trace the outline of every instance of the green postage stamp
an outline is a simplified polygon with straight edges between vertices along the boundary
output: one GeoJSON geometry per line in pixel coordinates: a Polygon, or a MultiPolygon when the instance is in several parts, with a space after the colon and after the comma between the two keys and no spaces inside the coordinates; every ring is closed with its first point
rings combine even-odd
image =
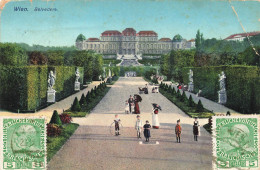
{"type": "Polygon", "coordinates": [[[0,125],[1,133],[0,131],[1,141],[0,143],[1,147],[0,155],[1,161],[0,165],[1,165],[0,169],[42,169],[46,169],[46,127],[44,118],[15,118],[12,117],[8,118],[0,118],[0,125]]]}
{"type": "Polygon", "coordinates": [[[259,116],[234,116],[230,117],[222,116],[213,116],[213,134],[212,138],[213,142],[213,169],[260,169],[259,162],[259,120],[260,120],[259,116]]]}

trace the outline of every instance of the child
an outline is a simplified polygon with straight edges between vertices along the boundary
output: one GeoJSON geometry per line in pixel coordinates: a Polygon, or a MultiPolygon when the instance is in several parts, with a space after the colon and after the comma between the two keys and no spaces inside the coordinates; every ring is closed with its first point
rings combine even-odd
{"type": "Polygon", "coordinates": [[[143,128],[144,128],[144,135],[146,139],[146,142],[149,142],[149,138],[151,137],[150,134],[151,125],[150,125],[148,120],[146,120],[146,123],[143,128]]]}
{"type": "Polygon", "coordinates": [[[115,134],[116,136],[120,135],[119,133],[120,127],[119,129],[119,124],[121,120],[119,119],[117,114],[116,113],[114,121],[115,123],[115,134]]]}
{"type": "Polygon", "coordinates": [[[125,102],[125,114],[128,114],[129,112],[129,104],[127,100],[125,102]]]}
{"type": "Polygon", "coordinates": [[[134,103],[131,103],[131,114],[135,112],[135,107],[134,103]]]}
{"type": "Polygon", "coordinates": [[[177,141],[177,143],[182,143],[180,142],[181,128],[180,124],[180,120],[181,119],[177,120],[177,124],[175,128],[176,137],[177,141]]]}
{"type": "Polygon", "coordinates": [[[141,116],[137,115],[137,120],[136,121],[135,128],[137,131],[137,138],[141,138],[141,135],[140,137],[142,129],[143,125],[141,119],[140,121],[140,117],[141,116]]]}
{"type": "Polygon", "coordinates": [[[199,123],[197,119],[197,117],[195,117],[195,119],[193,127],[194,141],[198,141],[199,129],[199,123]]]}

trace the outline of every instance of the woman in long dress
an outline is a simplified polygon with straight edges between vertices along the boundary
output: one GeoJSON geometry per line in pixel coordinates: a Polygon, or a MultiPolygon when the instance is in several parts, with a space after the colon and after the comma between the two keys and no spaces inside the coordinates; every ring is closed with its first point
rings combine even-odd
{"type": "Polygon", "coordinates": [[[146,124],[143,126],[144,130],[144,135],[146,139],[146,142],[149,142],[149,138],[151,137],[150,133],[151,125],[150,125],[148,120],[146,120],[146,124]]]}
{"type": "Polygon", "coordinates": [[[135,114],[140,114],[140,110],[139,106],[138,102],[139,104],[139,101],[135,95],[135,101],[134,99],[135,107],[135,114]]]}

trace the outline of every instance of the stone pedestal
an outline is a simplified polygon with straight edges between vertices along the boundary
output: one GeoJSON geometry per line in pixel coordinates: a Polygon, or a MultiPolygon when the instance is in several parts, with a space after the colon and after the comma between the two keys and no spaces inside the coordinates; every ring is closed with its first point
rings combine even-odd
{"type": "Polygon", "coordinates": [[[47,102],[50,103],[54,103],[55,101],[55,95],[56,91],[52,89],[53,90],[48,90],[47,93],[47,102]]]}
{"type": "Polygon", "coordinates": [[[188,84],[188,90],[189,92],[193,92],[194,88],[194,84],[191,82],[189,83],[188,84]]]}
{"type": "Polygon", "coordinates": [[[227,100],[226,90],[222,90],[218,92],[218,100],[219,98],[218,103],[221,104],[226,104],[227,100]]]}
{"type": "Polygon", "coordinates": [[[77,91],[81,90],[80,89],[80,82],[75,82],[74,90],[77,91]]]}

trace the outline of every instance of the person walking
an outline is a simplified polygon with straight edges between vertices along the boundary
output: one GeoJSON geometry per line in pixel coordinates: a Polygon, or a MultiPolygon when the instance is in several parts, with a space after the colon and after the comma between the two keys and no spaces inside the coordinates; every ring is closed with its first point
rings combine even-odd
{"type": "Polygon", "coordinates": [[[133,111],[131,106],[134,104],[134,100],[132,96],[130,94],[130,98],[128,100],[129,107],[129,111],[131,114],[134,110],[133,111]]]}
{"type": "Polygon", "coordinates": [[[141,133],[143,125],[142,120],[140,120],[140,116],[138,114],[137,116],[137,120],[136,121],[135,128],[137,131],[137,138],[141,138],[141,133]]]}
{"type": "Polygon", "coordinates": [[[150,125],[148,120],[146,120],[146,123],[143,128],[144,128],[144,135],[146,139],[146,142],[149,142],[149,138],[151,137],[150,133],[151,125],[150,125]]]}
{"type": "Polygon", "coordinates": [[[181,119],[177,120],[177,124],[175,128],[175,131],[177,143],[182,143],[180,141],[181,131],[182,129],[180,124],[180,120],[181,119]]]}
{"type": "Polygon", "coordinates": [[[119,124],[121,121],[118,117],[118,116],[116,113],[114,121],[115,125],[115,134],[116,136],[120,135],[119,130],[120,132],[119,124]]]}
{"type": "Polygon", "coordinates": [[[194,141],[198,141],[199,129],[200,124],[199,126],[199,120],[198,122],[197,117],[195,117],[195,119],[193,127],[194,141]]]}

